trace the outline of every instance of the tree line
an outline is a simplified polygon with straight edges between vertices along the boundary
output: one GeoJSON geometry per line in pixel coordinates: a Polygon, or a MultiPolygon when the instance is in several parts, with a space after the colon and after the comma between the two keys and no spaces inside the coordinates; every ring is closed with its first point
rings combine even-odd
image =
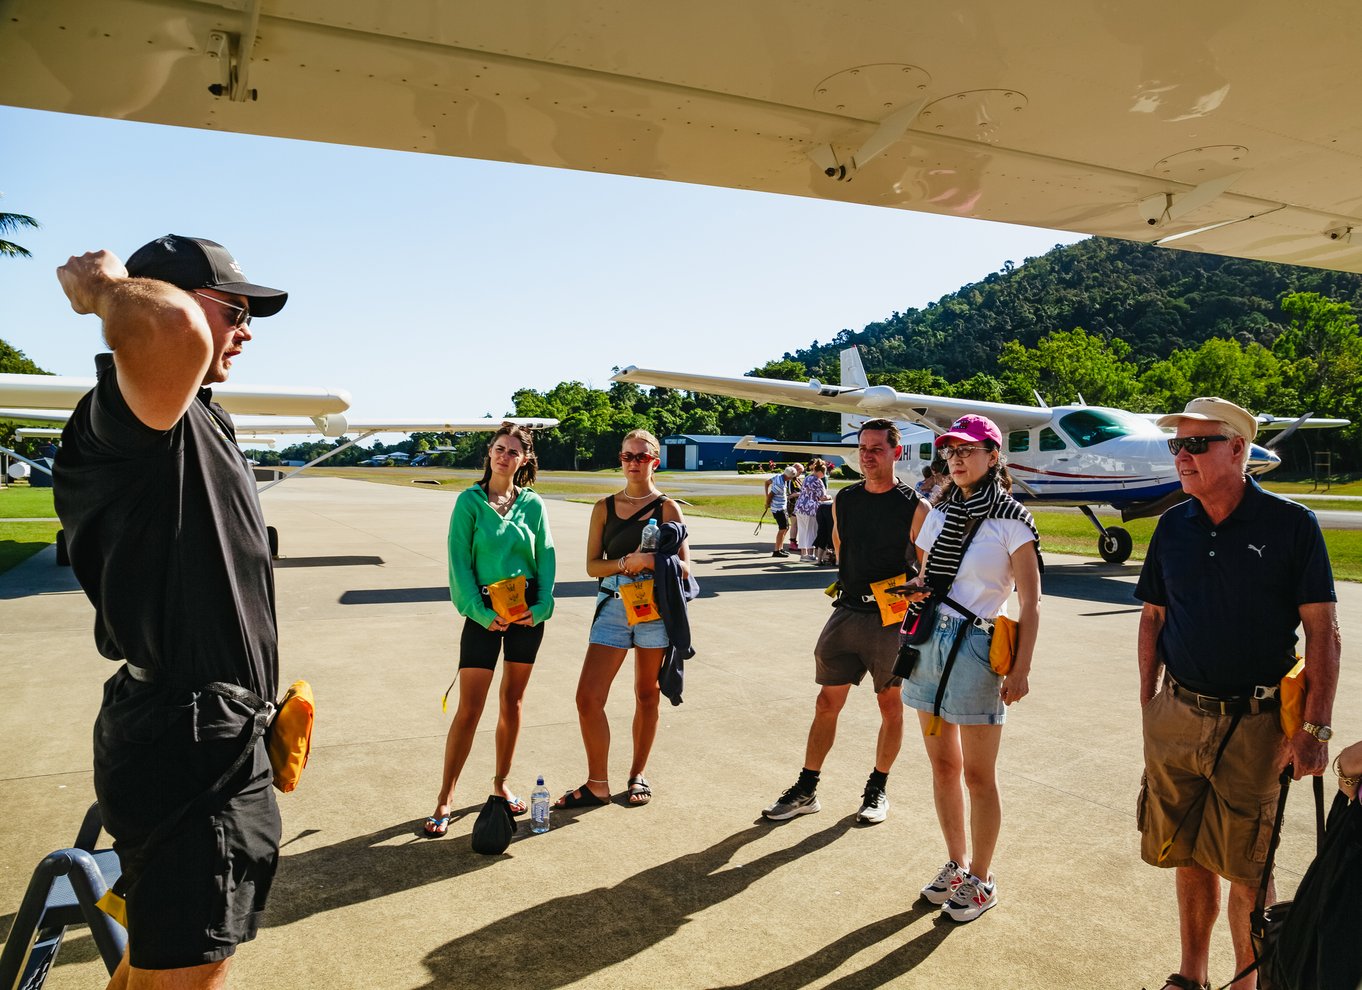
{"type": "MultiPolygon", "coordinates": [[[[1331,449],[1337,470],[1362,471],[1362,344],[1357,315],[1362,302],[1362,275],[1167,250],[1130,242],[1093,238],[1003,268],[920,309],[909,309],[855,331],[848,329],[754,369],[749,374],[774,379],[839,381],[839,350],[857,345],[872,384],[887,384],[903,392],[1026,404],[1083,401],[1144,412],[1176,410],[1197,395],[1221,395],[1257,412],[1349,418],[1354,424],[1345,430],[1296,434],[1282,452],[1289,469],[1309,470],[1310,447],[1331,449]]],[[[620,438],[631,429],[647,428],[660,437],[678,433],[756,435],[795,440],[840,428],[835,414],[622,383],[598,389],[570,380],[544,390],[522,389],[513,394],[510,415],[557,418],[561,426],[540,434],[536,447],[545,468],[596,468],[614,464],[620,438]]],[[[480,465],[485,436],[417,434],[399,443],[347,449],[328,463],[351,464],[380,452],[429,453],[437,465],[480,465]]],[[[322,440],[251,453],[262,463],[312,459],[343,441],[322,440]]],[[[23,354],[0,340],[0,371],[40,371],[23,354]]],[[[1,444],[13,434],[0,422],[1,444]]]]}

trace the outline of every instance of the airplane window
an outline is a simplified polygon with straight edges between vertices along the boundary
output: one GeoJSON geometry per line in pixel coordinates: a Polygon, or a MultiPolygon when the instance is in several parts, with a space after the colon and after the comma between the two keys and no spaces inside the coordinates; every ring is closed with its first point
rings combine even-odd
{"type": "Polygon", "coordinates": [[[1056,451],[1066,449],[1064,441],[1055,431],[1048,427],[1040,431],[1039,446],[1040,451],[1056,451]]]}
{"type": "Polygon", "coordinates": [[[1088,447],[1104,441],[1134,434],[1152,435],[1158,432],[1156,427],[1145,419],[1119,410],[1103,409],[1083,409],[1064,415],[1058,423],[1079,447],[1088,447]]]}
{"type": "Polygon", "coordinates": [[[1023,452],[1029,450],[1029,432],[1025,430],[1010,432],[1008,440],[1008,448],[1009,452],[1023,452]]]}
{"type": "Polygon", "coordinates": [[[933,459],[932,443],[920,443],[918,459],[929,463],[933,459]]]}

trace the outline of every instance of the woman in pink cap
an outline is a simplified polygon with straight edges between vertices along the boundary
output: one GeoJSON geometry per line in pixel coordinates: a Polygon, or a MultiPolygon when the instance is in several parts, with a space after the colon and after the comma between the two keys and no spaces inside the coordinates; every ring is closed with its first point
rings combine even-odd
{"type": "Polygon", "coordinates": [[[931,599],[917,598],[911,608],[931,630],[901,691],[904,704],[918,711],[932,772],[935,805],[949,860],[921,894],[954,921],[969,922],[997,904],[997,891],[990,867],[1002,820],[996,768],[1006,707],[1026,695],[1039,618],[1040,562],[1037,531],[1029,512],[1010,496],[1012,481],[1002,458],[1000,430],[990,419],[967,414],[936,440],[936,448],[946,461],[949,480],[940,491],[917,540],[920,555],[925,554],[925,585],[936,592],[931,599]],[[1020,603],[1018,642],[1011,673],[1000,677],[989,664],[993,620],[1004,611],[1015,585],[1020,603]],[[971,798],[967,842],[965,789],[971,798]]]}

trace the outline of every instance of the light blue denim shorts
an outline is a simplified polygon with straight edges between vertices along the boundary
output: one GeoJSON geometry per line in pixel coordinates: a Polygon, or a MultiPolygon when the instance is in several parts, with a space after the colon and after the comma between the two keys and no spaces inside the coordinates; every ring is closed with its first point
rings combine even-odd
{"type": "MultiPolygon", "coordinates": [[[[1001,724],[1005,722],[1006,708],[999,693],[1003,678],[993,672],[989,662],[991,632],[971,625],[960,646],[948,680],[940,714],[947,723],[969,725],[1001,724]]],[[[918,648],[919,657],[909,678],[902,683],[901,696],[905,706],[932,714],[943,670],[958,629],[966,620],[938,609],[932,636],[918,648]]]]}
{"type": "Polygon", "coordinates": [[[631,626],[627,622],[623,601],[612,594],[620,585],[653,578],[651,574],[634,577],[621,574],[605,578],[601,584],[602,590],[597,597],[597,615],[592,625],[589,638],[590,643],[626,650],[632,648],[659,649],[666,648],[669,644],[664,622],[660,619],[631,626]]]}

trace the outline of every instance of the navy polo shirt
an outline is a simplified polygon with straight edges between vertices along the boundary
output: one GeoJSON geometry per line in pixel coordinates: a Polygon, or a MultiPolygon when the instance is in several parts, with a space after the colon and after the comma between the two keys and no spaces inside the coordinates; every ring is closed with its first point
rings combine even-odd
{"type": "Polygon", "coordinates": [[[1195,498],[1169,509],[1158,522],[1135,592],[1135,598],[1166,609],[1166,620],[1158,640],[1159,655],[1174,678],[1192,687],[1226,696],[1247,693],[1255,685],[1275,684],[1294,666],[1300,605],[1337,601],[1326,545],[1314,514],[1300,504],[1265,491],[1250,477],[1239,505],[1220,525],[1213,524],[1195,498]]]}

